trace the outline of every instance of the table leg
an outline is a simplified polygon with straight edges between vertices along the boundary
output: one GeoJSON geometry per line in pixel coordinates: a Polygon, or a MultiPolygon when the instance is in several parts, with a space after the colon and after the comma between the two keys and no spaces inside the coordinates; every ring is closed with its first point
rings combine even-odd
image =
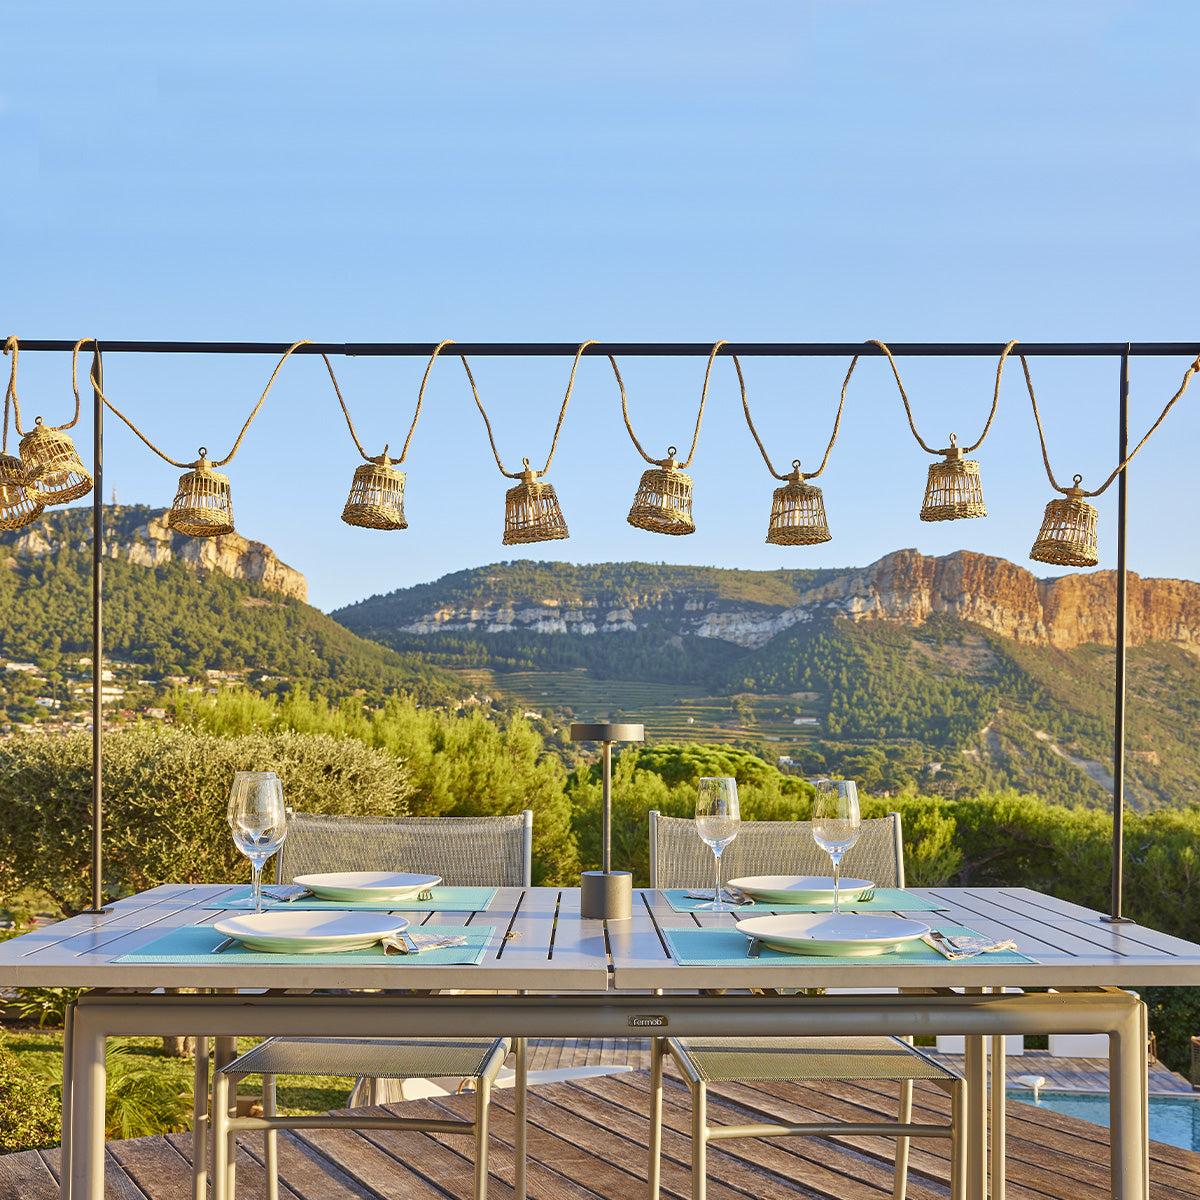
{"type": "Polygon", "coordinates": [[[516,1089],[514,1108],[515,1116],[514,1143],[514,1200],[525,1200],[526,1193],[527,1143],[527,1093],[528,1059],[526,1037],[514,1038],[516,1089]]]}
{"type": "Polygon", "coordinates": [[[1145,1004],[1138,1002],[1130,1007],[1119,1028],[1110,1034],[1110,1099],[1112,1195],[1119,1200],[1149,1200],[1148,1169],[1147,1029],[1145,1004]]]}
{"type": "Polygon", "coordinates": [[[986,1200],[987,1188],[987,1067],[984,1036],[972,1034],[965,1037],[965,1060],[964,1065],[967,1123],[967,1200],[986,1200]]]}
{"type": "Polygon", "coordinates": [[[208,1116],[209,1098],[209,1037],[204,1035],[195,1037],[195,1045],[193,1113],[193,1183],[192,1194],[193,1200],[207,1200],[207,1139],[209,1120],[208,1116]]]}
{"type": "Polygon", "coordinates": [[[60,1200],[70,1200],[71,1190],[71,1113],[73,1073],[73,1032],[75,1000],[67,1004],[64,1023],[61,1105],[61,1129],[62,1133],[60,1159],[60,1200]]]}
{"type": "Polygon", "coordinates": [[[993,1035],[990,1039],[991,1046],[990,1123],[991,1135],[990,1148],[991,1200],[1006,1200],[1006,1048],[1005,1035],[993,1035]]]}
{"type": "Polygon", "coordinates": [[[106,1062],[105,1057],[106,1035],[86,1009],[77,1008],[73,1022],[72,1059],[74,1082],[71,1090],[70,1193],[72,1200],[104,1200],[106,1062]]]}

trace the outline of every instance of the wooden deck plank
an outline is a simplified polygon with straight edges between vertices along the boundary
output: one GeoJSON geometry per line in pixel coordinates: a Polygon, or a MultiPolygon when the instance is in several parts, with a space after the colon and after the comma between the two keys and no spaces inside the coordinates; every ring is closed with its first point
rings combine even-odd
{"type": "MultiPolygon", "coordinates": [[[[643,1195],[647,1168],[649,1077],[645,1070],[534,1088],[530,1096],[530,1200],[615,1200],[643,1195]]],[[[281,1194],[291,1200],[464,1200],[472,1194],[473,1170],[469,1135],[431,1135],[405,1131],[312,1131],[280,1134],[281,1194]]],[[[785,1138],[768,1140],[740,1139],[716,1143],[710,1149],[710,1197],[717,1200],[885,1200],[891,1193],[893,1140],[785,1138]]],[[[1108,1130],[1017,1102],[1008,1103],[1009,1200],[1097,1200],[1108,1195],[1108,1130]]],[[[710,1088],[710,1119],[715,1123],[743,1120],[745,1111],[766,1110],[779,1118],[809,1114],[848,1115],[864,1110],[895,1112],[894,1084],[863,1082],[819,1086],[739,1084],[710,1088]]],[[[109,1143],[106,1195],[116,1200],[174,1200],[189,1193],[190,1134],[109,1143]]],[[[690,1196],[689,1096],[669,1075],[664,1100],[664,1200],[690,1196]]],[[[0,1158],[0,1200],[57,1200],[58,1151],[30,1151],[0,1158]]],[[[1200,1200],[1200,1154],[1151,1142],[1151,1179],[1153,1200],[1200,1200]]],[[[494,1094],[490,1154],[491,1200],[512,1200],[515,1091],[499,1088],[494,1094]]],[[[938,1200],[946,1195],[948,1143],[926,1138],[913,1144],[910,1200],[938,1200]]],[[[248,1133],[239,1151],[239,1195],[249,1200],[264,1194],[261,1135],[248,1133]]],[[[469,1115],[475,1098],[466,1094],[388,1107],[403,1115],[469,1115]]],[[[914,1102],[922,1118],[947,1112],[944,1093],[918,1083],[914,1102]]],[[[547,1042],[543,1050],[576,1059],[596,1052],[611,1059],[617,1046],[555,1047],[547,1042]]]]}

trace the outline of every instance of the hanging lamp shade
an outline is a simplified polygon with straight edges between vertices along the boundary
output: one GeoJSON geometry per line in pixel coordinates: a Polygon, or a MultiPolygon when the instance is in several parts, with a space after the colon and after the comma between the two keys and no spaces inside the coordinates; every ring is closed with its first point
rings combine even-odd
{"type": "Polygon", "coordinates": [[[627,520],[631,525],[653,532],[670,535],[687,535],[696,532],[692,511],[693,479],[678,468],[675,458],[676,447],[668,448],[668,458],[643,473],[627,520]]]}
{"type": "Polygon", "coordinates": [[[6,531],[20,529],[37,519],[44,512],[44,505],[30,490],[24,464],[20,458],[12,455],[0,454],[0,530],[6,531]]]}
{"type": "Polygon", "coordinates": [[[784,545],[801,545],[818,544],[831,540],[821,489],[806,482],[798,460],[793,460],[793,471],[784,486],[774,491],[771,516],[766,543],[784,545]]]}
{"type": "Polygon", "coordinates": [[[385,450],[379,459],[361,465],[355,471],[348,499],[342,514],[342,520],[349,525],[380,530],[402,530],[408,528],[403,505],[406,474],[393,468],[385,450]]]}
{"type": "Polygon", "coordinates": [[[951,446],[938,452],[945,456],[944,462],[931,463],[928,469],[927,485],[920,515],[922,521],[930,522],[982,517],[988,514],[983,498],[979,462],[964,458],[962,450],[957,446],[955,435],[951,434],[951,446]]]}
{"type": "Polygon", "coordinates": [[[234,532],[229,476],[213,470],[206,456],[206,449],[202,447],[200,459],[192,470],[180,477],[177,493],[167,516],[168,526],[188,536],[199,537],[215,536],[234,532]]]}
{"type": "Polygon", "coordinates": [[[539,481],[526,457],[520,483],[506,491],[505,508],[505,527],[502,544],[506,545],[531,543],[568,538],[569,534],[553,485],[539,481]]]}
{"type": "Polygon", "coordinates": [[[1050,501],[1046,507],[1041,528],[1030,553],[1030,559],[1051,564],[1078,567],[1098,566],[1098,510],[1083,498],[1083,491],[1080,486],[1082,476],[1075,475],[1074,486],[1068,489],[1063,497],[1050,501]]]}
{"type": "Polygon", "coordinates": [[[64,504],[87,495],[93,488],[93,479],[81,460],[69,435],[61,430],[46,427],[39,416],[34,428],[22,438],[19,449],[27,480],[27,486],[43,506],[64,504]]]}

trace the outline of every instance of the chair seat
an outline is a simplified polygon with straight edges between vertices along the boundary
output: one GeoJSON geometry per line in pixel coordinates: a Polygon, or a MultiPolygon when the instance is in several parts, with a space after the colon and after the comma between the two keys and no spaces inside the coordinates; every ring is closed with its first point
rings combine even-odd
{"type": "Polygon", "coordinates": [[[956,1079],[956,1074],[898,1038],[886,1036],[864,1036],[856,1037],[796,1037],[749,1039],[697,1038],[668,1039],[671,1052],[684,1054],[699,1078],[707,1082],[728,1082],[801,1081],[855,1079],[903,1080],[908,1079],[956,1079]]]}
{"type": "Polygon", "coordinates": [[[264,1041],[222,1069],[232,1075],[264,1074],[285,1075],[339,1075],[402,1079],[450,1076],[472,1077],[480,1075],[497,1048],[509,1049],[508,1039],[466,1038],[423,1039],[416,1041],[403,1039],[295,1038],[274,1037],[264,1041]]]}

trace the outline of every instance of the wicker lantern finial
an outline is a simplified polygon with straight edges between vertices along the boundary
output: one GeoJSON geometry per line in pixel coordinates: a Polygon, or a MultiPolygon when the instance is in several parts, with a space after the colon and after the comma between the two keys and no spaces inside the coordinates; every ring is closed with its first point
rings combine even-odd
{"type": "Polygon", "coordinates": [[[403,505],[406,474],[392,467],[385,445],[383,453],[377,458],[364,463],[355,470],[349,496],[342,514],[342,520],[349,525],[380,530],[402,530],[408,527],[403,505]]]}
{"type": "Polygon", "coordinates": [[[176,495],[167,516],[168,525],[175,530],[192,537],[210,537],[234,532],[229,476],[213,470],[205,447],[200,447],[200,460],[193,464],[194,469],[181,476],[176,495]]]}
{"type": "Polygon", "coordinates": [[[1030,553],[1030,559],[1051,564],[1078,567],[1098,566],[1097,509],[1083,498],[1082,476],[1076,474],[1074,478],[1074,486],[1066,490],[1063,497],[1050,501],[1046,507],[1041,528],[1030,553]]]}
{"type": "Polygon", "coordinates": [[[38,518],[44,512],[44,505],[30,489],[23,462],[20,458],[7,454],[0,454],[0,530],[14,530],[22,528],[38,518]]]}
{"type": "Polygon", "coordinates": [[[34,428],[21,439],[20,456],[24,465],[29,489],[43,505],[64,504],[87,495],[93,488],[93,479],[79,457],[70,435],[61,430],[44,426],[42,417],[37,417],[34,428]]]}
{"type": "Polygon", "coordinates": [[[949,447],[938,452],[945,456],[945,461],[932,463],[928,467],[927,485],[920,515],[920,520],[929,522],[981,517],[986,517],[987,511],[982,495],[979,462],[964,458],[962,449],[957,446],[956,435],[951,433],[949,447]]]}
{"type": "Polygon", "coordinates": [[[784,486],[774,491],[769,529],[766,538],[767,543],[785,545],[806,545],[823,543],[831,540],[821,489],[806,482],[798,459],[793,461],[793,469],[784,486]]]}
{"type": "Polygon", "coordinates": [[[675,458],[676,447],[670,446],[667,459],[659,461],[657,466],[643,473],[627,520],[633,526],[653,532],[671,535],[687,535],[696,532],[692,511],[693,479],[679,468],[675,458]]]}
{"type": "Polygon", "coordinates": [[[503,545],[522,544],[567,538],[569,534],[553,485],[538,481],[538,473],[531,470],[528,458],[523,458],[524,469],[518,484],[506,491],[505,506],[505,527],[502,541],[503,545]]]}

